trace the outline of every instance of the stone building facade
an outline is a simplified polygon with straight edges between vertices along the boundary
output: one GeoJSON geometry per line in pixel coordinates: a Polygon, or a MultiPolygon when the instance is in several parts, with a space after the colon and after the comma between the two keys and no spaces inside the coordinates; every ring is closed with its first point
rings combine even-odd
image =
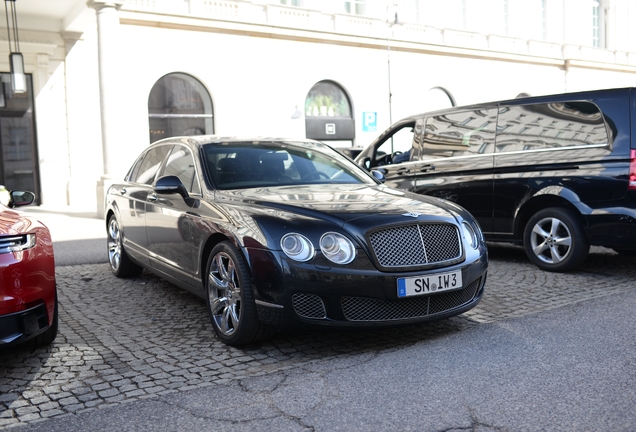
{"type": "Polygon", "coordinates": [[[522,93],[534,95],[636,85],[636,32],[629,28],[636,19],[636,0],[114,0],[16,0],[20,48],[24,56],[28,85],[27,93],[12,92],[8,43],[0,40],[0,143],[2,147],[0,181],[10,189],[24,188],[36,191],[41,204],[68,205],[102,210],[104,189],[112,179],[122,177],[138,153],[153,141],[170,135],[195,134],[304,137],[320,139],[339,147],[364,147],[396,119],[441,107],[512,98],[522,93]]]}

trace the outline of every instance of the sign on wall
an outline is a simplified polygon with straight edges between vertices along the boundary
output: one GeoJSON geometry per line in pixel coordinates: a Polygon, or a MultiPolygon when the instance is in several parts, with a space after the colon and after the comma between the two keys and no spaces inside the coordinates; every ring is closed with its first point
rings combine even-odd
{"type": "Polygon", "coordinates": [[[376,132],[377,128],[377,112],[363,112],[362,114],[363,118],[362,123],[362,128],[363,132],[376,132]]]}

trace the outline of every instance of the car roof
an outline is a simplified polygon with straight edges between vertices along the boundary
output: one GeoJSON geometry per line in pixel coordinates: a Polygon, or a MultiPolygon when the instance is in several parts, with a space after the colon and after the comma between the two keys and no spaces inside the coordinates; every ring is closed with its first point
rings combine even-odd
{"type": "Polygon", "coordinates": [[[221,143],[301,143],[309,143],[326,146],[323,142],[305,138],[291,138],[260,136],[233,136],[211,135],[197,135],[195,136],[179,136],[166,138],[152,143],[151,146],[166,144],[174,144],[179,143],[188,144],[194,146],[201,146],[206,144],[221,143]]]}
{"type": "Polygon", "coordinates": [[[468,105],[458,106],[425,112],[406,117],[398,122],[407,122],[416,120],[424,116],[441,115],[458,111],[482,109],[488,107],[492,107],[498,104],[521,105],[535,103],[543,103],[563,101],[590,100],[600,96],[618,92],[631,92],[635,87],[627,87],[625,88],[618,88],[582,91],[578,92],[564,93],[535,96],[531,96],[500,100],[486,102],[468,105]]]}

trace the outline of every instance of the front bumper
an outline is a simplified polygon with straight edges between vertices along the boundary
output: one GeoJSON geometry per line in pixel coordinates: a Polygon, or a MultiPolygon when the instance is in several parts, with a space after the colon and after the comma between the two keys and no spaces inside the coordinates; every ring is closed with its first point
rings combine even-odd
{"type": "Polygon", "coordinates": [[[22,343],[37,336],[46,331],[49,327],[47,308],[45,304],[41,304],[26,310],[6,315],[0,316],[0,347],[22,343]]]}
{"type": "Polygon", "coordinates": [[[259,319],[266,324],[284,328],[301,326],[322,327],[371,327],[404,325],[439,320],[463,313],[477,305],[483,294],[486,280],[488,263],[486,248],[477,259],[452,266],[423,271],[403,272],[380,272],[365,258],[352,267],[326,268],[319,259],[308,263],[297,263],[273,251],[248,251],[254,274],[253,282],[259,319]],[[463,285],[461,289],[414,297],[397,298],[397,278],[453,271],[462,271],[463,285]]]}

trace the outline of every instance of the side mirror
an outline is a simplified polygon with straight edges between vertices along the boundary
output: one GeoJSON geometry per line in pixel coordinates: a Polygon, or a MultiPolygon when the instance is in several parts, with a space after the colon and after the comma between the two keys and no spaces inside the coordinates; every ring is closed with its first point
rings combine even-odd
{"type": "Polygon", "coordinates": [[[381,183],[383,183],[386,181],[385,177],[383,173],[377,170],[372,170],[371,173],[374,178],[381,183]]]}
{"type": "Polygon", "coordinates": [[[10,200],[7,206],[12,208],[17,207],[24,206],[32,204],[35,200],[35,194],[31,192],[27,191],[19,190],[14,190],[9,193],[10,197],[10,200]]]}
{"type": "Polygon", "coordinates": [[[153,189],[156,193],[163,194],[170,194],[177,193],[185,199],[189,198],[189,195],[185,187],[179,178],[175,176],[165,176],[156,180],[153,189]]]}

